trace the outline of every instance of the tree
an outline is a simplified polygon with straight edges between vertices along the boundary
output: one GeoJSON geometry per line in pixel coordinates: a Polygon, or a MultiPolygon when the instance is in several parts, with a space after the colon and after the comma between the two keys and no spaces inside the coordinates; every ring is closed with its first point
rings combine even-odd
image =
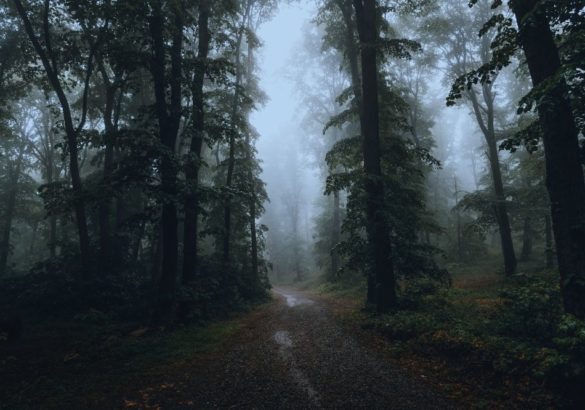
{"type": "Polygon", "coordinates": [[[492,206],[500,237],[500,241],[504,263],[505,274],[509,276],[515,273],[517,263],[512,236],[508,207],[499,156],[497,130],[497,108],[496,103],[495,76],[491,81],[466,88],[464,93],[460,93],[458,85],[459,78],[470,70],[485,63],[491,59],[491,53],[490,46],[493,35],[487,33],[479,39],[476,35],[482,20],[490,17],[492,13],[488,3],[484,1],[478,7],[479,18],[470,15],[461,5],[450,8],[446,16],[432,20],[433,34],[434,40],[445,52],[449,66],[450,76],[456,76],[455,86],[447,99],[447,105],[455,105],[457,99],[464,98],[468,104],[485,141],[492,180],[493,194],[492,206]]]}
{"type": "Polygon", "coordinates": [[[197,193],[199,170],[202,164],[202,149],[204,140],[205,124],[205,105],[203,88],[208,62],[207,63],[211,38],[209,27],[209,21],[211,10],[208,0],[202,0],[199,5],[198,30],[198,53],[191,86],[192,102],[192,134],[190,145],[191,160],[186,163],[185,175],[188,190],[185,196],[185,215],[183,247],[183,283],[187,284],[192,281],[198,270],[198,243],[197,239],[198,231],[199,204],[197,193]]]}
{"type": "MultiPolygon", "coordinates": [[[[509,65],[519,49],[523,50],[533,83],[533,89],[520,103],[519,112],[531,111],[536,106],[543,138],[546,170],[546,185],[550,198],[552,226],[556,243],[563,301],[566,312],[585,318],[585,234],[585,185],[579,149],[578,128],[571,101],[567,96],[567,91],[576,86],[576,96],[581,94],[578,90],[582,74],[577,68],[582,49],[579,45],[579,27],[583,27],[582,6],[579,1],[541,2],[534,0],[517,0],[508,3],[514,14],[518,28],[514,27],[512,19],[501,13],[497,14],[487,22],[480,35],[496,26],[498,34],[491,45],[494,52],[491,60],[479,68],[468,73],[460,80],[459,89],[466,87],[471,83],[480,81],[486,83],[505,66],[509,65]],[[553,28],[562,30],[560,37],[564,39],[565,44],[576,44],[574,50],[564,51],[565,60],[561,60],[561,53],[555,41],[553,28]],[[567,78],[573,79],[569,84],[567,78]]],[[[534,137],[540,133],[530,133],[519,136],[503,146],[510,148],[520,141],[531,147],[535,146],[534,137]]],[[[502,5],[501,0],[492,3],[494,9],[502,5]]]]}
{"type": "Polygon", "coordinates": [[[535,91],[542,93],[536,102],[540,123],[543,133],[546,169],[546,184],[550,196],[552,220],[561,280],[561,286],[565,310],[582,319],[585,318],[585,185],[579,150],[578,132],[570,101],[566,98],[567,88],[562,72],[563,68],[559,54],[547,16],[547,10],[535,0],[518,0],[511,3],[519,29],[519,41],[524,51],[535,91]]]}
{"type": "Polygon", "coordinates": [[[80,120],[75,124],[69,99],[64,88],[62,67],[58,63],[63,61],[52,43],[52,34],[50,30],[52,20],[51,13],[51,0],[45,0],[42,9],[42,28],[43,44],[36,33],[35,28],[21,0],[13,0],[16,8],[29,39],[44,68],[48,80],[54,92],[56,93],[61,106],[64,124],[64,129],[67,140],[69,156],[69,169],[73,190],[81,260],[85,267],[84,272],[80,272],[81,276],[87,276],[91,257],[89,237],[87,225],[83,187],[80,171],[78,153],[78,138],[85,125],[88,107],[87,102],[91,76],[94,68],[95,54],[100,44],[100,37],[92,38],[86,46],[86,58],[82,103],[82,110],[80,120]]]}
{"type": "Polygon", "coordinates": [[[162,252],[162,271],[159,284],[158,305],[155,320],[164,323],[170,323],[173,319],[178,261],[178,224],[176,200],[177,190],[177,164],[175,158],[176,143],[183,113],[182,101],[183,83],[183,43],[185,22],[182,2],[170,2],[163,7],[163,0],[151,0],[152,10],[148,22],[152,45],[152,57],[150,68],[154,84],[155,110],[158,121],[158,130],[160,141],[163,147],[160,160],[160,173],[161,189],[165,196],[162,205],[161,228],[162,252]],[[170,48],[165,45],[171,43],[170,48]]]}
{"type": "Polygon", "coordinates": [[[368,276],[375,279],[375,295],[369,295],[369,302],[375,304],[379,313],[386,312],[396,304],[396,287],[393,262],[390,256],[392,247],[390,239],[390,230],[384,215],[384,205],[385,199],[381,163],[379,127],[378,82],[377,54],[378,34],[378,14],[375,0],[353,0],[354,7],[361,48],[362,98],[360,121],[363,143],[364,171],[364,189],[366,193],[366,213],[369,257],[371,258],[368,276]]]}

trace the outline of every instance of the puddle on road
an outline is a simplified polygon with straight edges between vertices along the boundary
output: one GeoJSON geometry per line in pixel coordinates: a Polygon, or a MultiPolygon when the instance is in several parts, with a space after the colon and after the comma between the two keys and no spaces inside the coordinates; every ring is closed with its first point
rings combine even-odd
{"type": "Polygon", "coordinates": [[[287,306],[292,307],[293,307],[305,304],[311,304],[315,303],[313,301],[303,297],[287,293],[283,291],[279,290],[275,290],[275,291],[286,299],[287,306]]]}
{"type": "Polygon", "coordinates": [[[290,374],[295,383],[306,392],[310,399],[315,405],[316,407],[321,408],[319,396],[317,392],[312,386],[308,378],[298,367],[292,352],[293,342],[290,333],[287,331],[276,331],[273,336],[274,341],[279,345],[279,353],[281,356],[289,365],[290,374]]]}
{"type": "Polygon", "coordinates": [[[290,337],[289,332],[285,331],[277,331],[274,335],[273,337],[276,342],[280,345],[287,348],[291,348],[293,343],[292,344],[292,340],[290,337]]]}

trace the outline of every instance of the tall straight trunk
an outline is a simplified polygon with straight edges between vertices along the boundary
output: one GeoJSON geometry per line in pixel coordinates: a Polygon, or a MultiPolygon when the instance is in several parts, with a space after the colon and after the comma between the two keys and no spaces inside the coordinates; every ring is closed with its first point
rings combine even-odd
{"type": "Polygon", "coordinates": [[[249,225],[251,244],[251,269],[252,279],[253,283],[257,286],[259,285],[258,254],[258,244],[256,222],[257,215],[256,204],[256,193],[255,193],[253,177],[251,174],[249,177],[251,180],[250,206],[249,225]]]}
{"type": "Polygon", "coordinates": [[[24,145],[20,149],[17,159],[9,171],[9,187],[8,198],[6,198],[6,208],[5,213],[3,216],[2,236],[0,240],[0,277],[4,276],[7,271],[7,265],[10,252],[10,239],[14,214],[16,207],[16,203],[18,188],[18,182],[21,171],[21,166],[24,154],[24,145]]]}
{"type": "Polygon", "coordinates": [[[458,261],[462,261],[463,257],[462,236],[461,215],[460,211],[458,207],[459,203],[459,191],[458,186],[457,179],[458,178],[454,177],[455,200],[456,218],[456,224],[457,246],[457,251],[458,261]]]}
{"type": "MultiPolygon", "coordinates": [[[[258,267],[258,244],[256,223],[257,213],[257,204],[256,183],[253,168],[253,148],[250,133],[246,133],[246,159],[248,166],[247,176],[249,187],[249,226],[251,246],[251,278],[255,291],[259,289],[260,285],[260,281],[258,267]]],[[[249,89],[252,87],[254,66],[253,48],[249,41],[248,43],[247,81],[246,82],[249,89]]]]}
{"type": "MultiPolygon", "coordinates": [[[[54,145],[54,139],[53,126],[50,115],[46,109],[41,111],[42,113],[42,128],[43,134],[41,140],[42,149],[38,159],[43,164],[47,184],[52,185],[58,177],[58,172],[55,165],[54,145]]],[[[57,237],[57,217],[53,212],[48,216],[49,222],[49,235],[48,242],[49,254],[51,258],[56,257],[57,237]]]]}
{"type": "MultiPolygon", "coordinates": [[[[230,117],[230,125],[228,153],[228,166],[226,178],[226,188],[230,189],[233,182],[233,175],[235,167],[235,148],[237,128],[236,119],[239,106],[240,89],[242,80],[241,53],[241,47],[245,28],[247,24],[252,2],[253,1],[249,0],[247,6],[243,19],[242,24],[239,28],[236,41],[235,58],[235,85],[233,98],[230,117]]],[[[231,218],[232,210],[230,197],[228,192],[224,207],[223,251],[223,257],[224,263],[229,264],[231,256],[231,218]]]]}
{"type": "MultiPolygon", "coordinates": [[[[104,160],[103,171],[103,175],[102,179],[104,184],[108,184],[113,170],[113,154],[114,156],[113,138],[115,127],[113,121],[114,104],[115,96],[115,88],[110,84],[106,82],[106,101],[104,113],[105,135],[104,134],[105,144],[104,160]]],[[[100,263],[103,269],[109,265],[111,256],[110,252],[111,242],[110,215],[111,217],[111,200],[109,194],[100,200],[98,215],[98,219],[100,235],[100,263]]]]}
{"type": "MultiPolygon", "coordinates": [[[[585,184],[580,155],[580,148],[575,120],[568,97],[567,86],[562,77],[548,87],[546,98],[540,98],[538,106],[539,119],[543,132],[546,172],[546,183],[550,198],[552,222],[560,276],[561,290],[565,311],[585,320],[585,184]]],[[[519,28],[520,38],[534,86],[539,86],[556,76],[561,68],[559,53],[545,13],[537,0],[516,0],[512,5],[519,28]]]]}
{"type": "Polygon", "coordinates": [[[50,215],[49,218],[49,253],[51,258],[55,258],[56,256],[57,234],[57,217],[54,215],[50,215]]]}
{"type": "Polygon", "coordinates": [[[393,261],[391,256],[392,248],[389,227],[385,217],[385,197],[381,164],[381,148],[379,130],[379,115],[377,53],[378,35],[375,0],[353,0],[361,48],[362,86],[362,113],[360,122],[362,134],[365,178],[364,185],[366,196],[366,227],[370,260],[369,276],[375,277],[376,286],[375,293],[377,311],[381,313],[386,312],[396,305],[396,287],[393,261]]]}
{"type": "Polygon", "coordinates": [[[494,96],[491,89],[491,85],[482,85],[482,91],[483,99],[485,103],[486,119],[482,115],[483,110],[480,106],[474,90],[469,91],[469,95],[477,122],[484,136],[488,150],[488,156],[495,197],[495,202],[493,207],[497,222],[500,239],[500,243],[504,260],[504,269],[507,276],[513,275],[516,270],[517,262],[515,254],[510,223],[509,219],[498,151],[495,129],[494,106],[493,104],[494,96]]]}
{"type": "MultiPolygon", "coordinates": [[[[53,212],[49,216],[49,243],[48,243],[50,258],[56,258],[57,236],[57,217],[53,212]]],[[[52,150],[53,144],[51,143],[47,152],[46,169],[47,183],[51,185],[54,181],[54,174],[55,170],[54,159],[52,154],[52,150]]],[[[46,135],[51,131],[47,130],[46,135]]]]}
{"type": "Polygon", "coordinates": [[[151,259],[152,263],[151,268],[151,278],[152,282],[157,284],[160,280],[162,263],[163,252],[162,239],[162,228],[160,223],[154,227],[152,236],[151,241],[151,259]]]}
{"type": "MultiPolygon", "coordinates": [[[[353,18],[354,14],[352,10],[352,0],[335,0],[342,14],[344,23],[344,39],[347,58],[349,66],[352,87],[354,94],[356,108],[358,109],[360,120],[360,127],[363,123],[362,92],[361,74],[359,70],[360,61],[359,60],[359,49],[356,41],[355,32],[357,28],[353,18]]],[[[374,306],[376,303],[376,277],[368,270],[366,273],[367,287],[366,306],[374,306]]]]}
{"type": "Polygon", "coordinates": [[[336,248],[339,243],[341,239],[341,228],[340,195],[339,191],[334,191],[333,210],[333,215],[332,238],[333,248],[331,251],[331,276],[333,280],[338,276],[340,267],[340,258],[339,253],[336,248]]]}
{"type": "Polygon", "coordinates": [[[300,241],[298,235],[298,223],[299,225],[298,216],[298,204],[296,204],[295,209],[293,215],[294,222],[292,232],[292,237],[294,238],[293,253],[294,262],[293,263],[295,274],[295,282],[301,282],[303,278],[302,275],[300,261],[300,248],[299,243],[300,241]]]}
{"type": "Polygon", "coordinates": [[[185,171],[186,181],[189,188],[188,192],[185,196],[185,213],[183,247],[183,271],[182,280],[184,284],[189,284],[198,273],[198,253],[197,244],[199,207],[198,202],[197,191],[205,124],[205,119],[203,85],[207,68],[207,61],[211,36],[209,29],[210,6],[208,1],[204,0],[199,6],[198,28],[199,26],[198,64],[194,74],[192,83],[193,127],[193,134],[190,146],[190,154],[195,158],[187,164],[185,171]]]}
{"type": "Polygon", "coordinates": [[[553,237],[551,216],[548,213],[545,217],[545,248],[546,268],[551,269],[554,267],[554,250],[553,237]]]}
{"type": "Polygon", "coordinates": [[[90,52],[87,69],[84,93],[84,105],[81,119],[76,129],[73,123],[73,119],[69,102],[62,85],[60,78],[60,71],[56,64],[57,60],[53,54],[50,46],[49,17],[50,2],[45,0],[43,19],[44,35],[46,44],[44,49],[39,41],[26,11],[21,0],[13,0],[28,37],[44,68],[51,86],[56,93],[61,106],[69,155],[69,168],[73,191],[75,195],[74,208],[79,239],[80,255],[84,268],[80,273],[80,277],[87,277],[91,259],[89,239],[83,195],[83,187],[80,172],[78,153],[78,134],[83,128],[85,121],[87,109],[86,101],[93,64],[93,48],[90,52]]]}
{"type": "Polygon", "coordinates": [[[528,216],[524,218],[523,231],[523,239],[521,255],[522,260],[528,260],[532,254],[533,242],[532,217],[528,216]]]}
{"type": "Polygon", "coordinates": [[[162,6],[160,0],[153,2],[153,13],[150,19],[150,29],[153,42],[153,55],[151,67],[154,82],[155,100],[155,107],[158,119],[160,139],[166,151],[162,153],[160,169],[161,189],[167,197],[162,206],[161,226],[162,254],[161,272],[158,289],[158,305],[155,314],[155,322],[168,325],[173,319],[178,261],[178,220],[175,199],[177,192],[177,169],[174,162],[175,147],[182,113],[181,94],[183,28],[182,11],[175,7],[171,12],[173,20],[173,29],[170,50],[170,70],[167,74],[166,63],[166,42],[163,31],[164,20],[162,14],[162,6]],[[167,101],[167,93],[170,89],[169,101],[167,101]]]}
{"type": "Polygon", "coordinates": [[[29,248],[29,255],[34,255],[36,242],[39,222],[38,221],[38,220],[33,222],[31,240],[29,248]]]}
{"type": "Polygon", "coordinates": [[[142,248],[142,241],[145,231],[145,227],[146,223],[144,221],[140,223],[139,229],[133,244],[132,243],[131,255],[131,259],[133,263],[137,263],[141,252],[140,252],[142,248]]]}

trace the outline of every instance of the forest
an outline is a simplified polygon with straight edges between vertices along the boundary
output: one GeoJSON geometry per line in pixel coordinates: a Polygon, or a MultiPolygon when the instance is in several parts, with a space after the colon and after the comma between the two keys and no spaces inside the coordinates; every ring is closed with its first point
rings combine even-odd
{"type": "Polygon", "coordinates": [[[191,408],[330,409],[576,409],[585,406],[585,94],[585,0],[0,0],[0,409],[186,409],[191,408]]]}

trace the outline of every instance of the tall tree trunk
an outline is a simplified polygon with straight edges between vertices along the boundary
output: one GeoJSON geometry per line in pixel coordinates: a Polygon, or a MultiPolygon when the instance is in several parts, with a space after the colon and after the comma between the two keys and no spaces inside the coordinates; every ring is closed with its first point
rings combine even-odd
{"type": "MultiPolygon", "coordinates": [[[[49,216],[49,253],[51,258],[56,258],[57,236],[57,217],[53,212],[49,216]]],[[[54,174],[55,170],[54,159],[52,154],[52,150],[53,144],[50,144],[46,166],[47,179],[47,183],[51,185],[54,181],[54,174]]]]}
{"type": "Polygon", "coordinates": [[[162,269],[160,277],[158,292],[158,308],[155,314],[155,322],[163,324],[169,324],[173,321],[178,261],[178,223],[176,203],[177,185],[177,168],[174,160],[176,143],[182,112],[181,95],[183,27],[182,12],[177,6],[172,8],[173,27],[170,51],[170,71],[167,76],[166,67],[166,46],[163,31],[164,20],[162,14],[162,6],[160,0],[153,2],[153,14],[150,19],[150,29],[153,42],[153,57],[151,67],[154,83],[155,103],[159,126],[160,139],[166,151],[162,153],[160,169],[161,189],[166,197],[162,205],[161,227],[162,231],[162,269]],[[170,90],[170,101],[167,102],[167,90],[170,90]]]}
{"type": "MultiPolygon", "coordinates": [[[[344,22],[344,39],[351,78],[351,82],[354,94],[356,108],[358,109],[360,120],[360,127],[363,123],[362,90],[361,74],[359,70],[359,50],[355,35],[357,28],[354,22],[352,8],[352,0],[335,0],[342,14],[344,22]]],[[[367,287],[366,306],[376,306],[376,278],[369,269],[366,273],[367,287]]]]}
{"type": "Polygon", "coordinates": [[[469,95],[477,122],[484,136],[488,150],[488,156],[495,197],[494,211],[497,221],[504,264],[505,275],[509,276],[515,273],[517,265],[507,207],[503,181],[499,159],[495,130],[494,108],[493,103],[494,97],[491,89],[491,85],[482,85],[483,99],[486,105],[486,119],[482,115],[482,108],[479,104],[474,90],[469,91],[469,95]]]}
{"type": "Polygon", "coordinates": [[[377,311],[381,313],[386,312],[396,305],[396,287],[393,261],[391,256],[392,248],[389,227],[384,214],[385,208],[385,197],[381,164],[381,151],[379,131],[378,77],[377,58],[378,33],[375,0],[353,0],[361,48],[362,86],[362,113],[360,123],[362,133],[365,177],[366,209],[368,246],[370,255],[369,274],[376,279],[376,303],[377,311]]]}
{"type": "Polygon", "coordinates": [[[57,217],[54,215],[50,215],[49,218],[49,253],[51,258],[55,258],[56,256],[57,238],[57,217]]]}
{"type": "Polygon", "coordinates": [[[137,263],[138,262],[142,247],[142,241],[145,231],[145,226],[146,224],[143,220],[140,224],[138,232],[135,236],[131,251],[131,259],[133,263],[137,263]]]}
{"type": "Polygon", "coordinates": [[[459,192],[457,180],[456,175],[454,178],[455,201],[456,219],[456,225],[457,247],[457,252],[458,260],[461,261],[463,260],[462,233],[461,214],[458,207],[459,203],[459,192]]]}
{"type": "Polygon", "coordinates": [[[554,247],[553,240],[552,223],[551,218],[548,213],[545,217],[545,248],[546,268],[550,269],[554,268],[554,247]]]}
{"type": "MultiPolygon", "coordinates": [[[[241,46],[245,29],[247,25],[252,2],[253,1],[249,0],[247,6],[243,19],[242,24],[239,28],[236,41],[235,56],[235,85],[230,118],[230,126],[228,156],[228,166],[226,180],[226,188],[229,190],[232,186],[235,163],[235,148],[237,128],[237,116],[239,105],[240,90],[242,78],[241,55],[241,46]]],[[[231,247],[231,217],[232,211],[230,195],[228,191],[225,202],[224,211],[223,248],[223,259],[225,264],[229,266],[231,255],[230,256],[231,247]]]]}
{"type": "Polygon", "coordinates": [[[33,222],[31,240],[29,248],[29,255],[34,255],[35,250],[36,240],[38,229],[39,222],[40,221],[36,220],[33,222]]]}
{"type": "Polygon", "coordinates": [[[532,253],[533,243],[532,217],[528,216],[524,218],[523,233],[523,241],[521,254],[521,258],[525,261],[529,259],[532,253]]]}
{"type": "Polygon", "coordinates": [[[8,197],[6,200],[6,209],[3,218],[2,235],[0,243],[0,277],[4,276],[7,271],[7,265],[10,252],[10,239],[14,214],[16,208],[16,204],[18,188],[18,181],[20,177],[22,160],[24,155],[24,144],[21,148],[15,163],[11,167],[9,173],[9,190],[8,197]]]}
{"type": "Polygon", "coordinates": [[[190,154],[194,157],[188,163],[185,171],[186,181],[189,188],[185,198],[185,213],[183,247],[183,272],[182,279],[184,284],[189,284],[198,273],[198,253],[197,244],[199,207],[197,193],[199,173],[205,126],[205,118],[203,86],[207,67],[207,61],[211,36],[208,25],[210,14],[210,6],[208,1],[202,0],[199,6],[198,29],[199,27],[198,62],[192,81],[193,131],[190,147],[190,154]]]}
{"type": "MultiPolygon", "coordinates": [[[[105,135],[104,134],[105,146],[103,173],[102,179],[105,186],[108,184],[113,170],[113,159],[114,151],[113,138],[115,131],[113,120],[115,93],[115,88],[108,82],[106,85],[106,103],[104,113],[105,135]]],[[[98,219],[100,235],[100,262],[102,269],[107,268],[110,262],[111,254],[110,250],[111,238],[110,220],[111,212],[111,199],[108,192],[100,201],[98,214],[98,219]]]]}
{"type": "Polygon", "coordinates": [[[339,243],[341,239],[341,220],[340,199],[340,195],[339,191],[334,191],[333,211],[333,215],[332,238],[333,248],[331,251],[331,276],[333,280],[339,275],[340,263],[340,257],[339,253],[336,248],[339,243]]]}
{"type": "MultiPolygon", "coordinates": [[[[257,203],[256,182],[254,172],[254,166],[253,147],[249,131],[246,135],[246,159],[248,166],[247,176],[249,187],[249,193],[250,197],[249,202],[249,224],[251,247],[251,280],[255,291],[259,290],[260,286],[260,280],[258,268],[258,244],[256,223],[257,213],[257,203]]],[[[253,81],[254,64],[253,49],[252,45],[248,41],[247,84],[248,89],[251,89],[253,81]]]]}
{"type": "MultiPolygon", "coordinates": [[[[546,97],[539,100],[538,110],[540,122],[543,132],[546,172],[546,183],[550,198],[552,222],[556,247],[562,295],[565,311],[585,320],[585,183],[580,157],[580,149],[574,115],[567,97],[567,86],[561,78],[549,86],[546,97]]],[[[521,42],[534,86],[539,86],[556,76],[561,68],[561,60],[545,13],[537,0],[516,0],[512,5],[519,28],[521,42]]]]}

